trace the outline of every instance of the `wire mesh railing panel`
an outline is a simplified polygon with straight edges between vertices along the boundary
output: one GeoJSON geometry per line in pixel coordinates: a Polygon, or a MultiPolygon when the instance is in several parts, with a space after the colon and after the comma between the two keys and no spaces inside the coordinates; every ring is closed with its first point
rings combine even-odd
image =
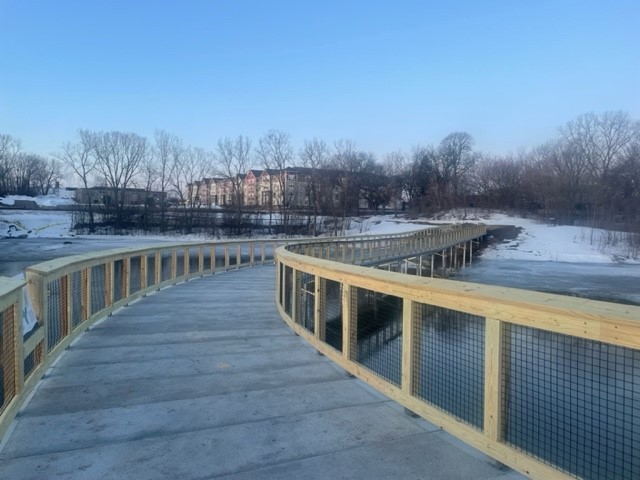
{"type": "Polygon", "coordinates": [[[229,245],[228,251],[229,261],[229,266],[235,266],[237,263],[237,252],[235,246],[236,245],[229,245]]]}
{"type": "Polygon", "coordinates": [[[164,250],[161,254],[161,281],[164,282],[172,279],[172,254],[171,250],[164,250]]]}
{"type": "Polygon", "coordinates": [[[182,277],[184,274],[184,250],[180,249],[179,249],[176,256],[176,277],[182,277]]]}
{"type": "Polygon", "coordinates": [[[72,323],[73,329],[83,321],[82,314],[82,275],[81,271],[76,271],[70,274],[71,284],[71,300],[72,304],[71,307],[72,323]]]}
{"type": "Polygon", "coordinates": [[[62,339],[64,335],[63,316],[62,312],[63,302],[62,282],[60,278],[47,282],[48,298],[47,338],[48,344],[48,350],[51,351],[62,339]]]}
{"type": "Polygon", "coordinates": [[[296,280],[297,290],[296,311],[295,321],[309,332],[314,333],[315,329],[314,313],[315,307],[315,276],[308,273],[298,271],[296,280]]]}
{"type": "Polygon", "coordinates": [[[206,246],[203,250],[203,271],[206,272],[211,272],[211,248],[207,247],[206,246]]]}
{"type": "Polygon", "coordinates": [[[150,254],[146,256],[147,268],[147,287],[155,285],[156,273],[156,268],[155,254],[150,254]]]}
{"type": "Polygon", "coordinates": [[[267,242],[264,246],[264,254],[265,260],[266,262],[270,261],[274,261],[274,255],[275,253],[274,244],[268,243],[267,242]]]}
{"type": "Polygon", "coordinates": [[[113,263],[113,302],[115,303],[123,299],[125,295],[125,287],[124,262],[123,260],[115,260],[113,263]]]}
{"type": "Polygon", "coordinates": [[[130,277],[129,282],[129,291],[131,295],[141,290],[142,286],[142,263],[143,257],[139,256],[135,256],[130,258],[129,263],[129,273],[130,277]]]}
{"type": "Polygon", "coordinates": [[[352,301],[352,318],[356,318],[357,326],[357,354],[355,361],[397,386],[401,386],[402,346],[402,299],[398,297],[368,290],[354,287],[356,293],[352,301]]]}
{"type": "Polygon", "coordinates": [[[321,293],[321,314],[323,318],[321,320],[324,326],[325,332],[325,342],[336,350],[342,352],[343,348],[342,342],[343,334],[342,305],[342,287],[340,283],[332,280],[321,279],[322,284],[321,293]]]}
{"type": "Polygon", "coordinates": [[[188,262],[189,266],[189,271],[184,273],[196,273],[200,271],[199,267],[200,263],[199,258],[199,248],[195,247],[196,248],[189,248],[188,251],[189,258],[188,262]]]}
{"type": "Polygon", "coordinates": [[[505,329],[503,354],[504,392],[503,406],[504,410],[503,435],[506,442],[516,448],[526,452],[555,467],[584,479],[640,479],[640,350],[632,349],[517,325],[507,325],[505,329]]]}
{"type": "Polygon", "coordinates": [[[479,429],[484,427],[484,368],[485,318],[444,308],[423,304],[416,304],[414,315],[414,338],[413,395],[443,410],[457,418],[479,429]]]}
{"type": "Polygon", "coordinates": [[[293,270],[291,267],[285,266],[284,273],[284,307],[285,313],[291,317],[292,315],[293,296],[296,292],[293,292],[293,270]]]}
{"type": "Polygon", "coordinates": [[[254,262],[256,263],[260,263],[262,258],[263,246],[263,244],[259,243],[255,243],[254,246],[254,262]]]}
{"type": "Polygon", "coordinates": [[[96,313],[105,308],[106,293],[105,264],[101,264],[91,267],[91,285],[90,289],[91,293],[91,315],[96,313]]]}
{"type": "Polygon", "coordinates": [[[217,245],[214,247],[214,251],[215,261],[214,265],[216,269],[220,269],[224,268],[225,264],[225,259],[224,246],[222,245],[217,245]]]}
{"type": "Polygon", "coordinates": [[[243,244],[245,245],[241,245],[241,264],[244,265],[249,265],[250,263],[251,258],[250,249],[251,248],[249,244],[243,244]]]}
{"type": "Polygon", "coordinates": [[[14,340],[17,334],[15,326],[14,307],[12,306],[0,312],[0,414],[17,393],[16,370],[16,354],[14,340]]]}
{"type": "Polygon", "coordinates": [[[42,341],[38,343],[35,349],[24,358],[23,367],[24,374],[24,378],[27,379],[32,372],[42,363],[43,357],[43,343],[42,341]]]}

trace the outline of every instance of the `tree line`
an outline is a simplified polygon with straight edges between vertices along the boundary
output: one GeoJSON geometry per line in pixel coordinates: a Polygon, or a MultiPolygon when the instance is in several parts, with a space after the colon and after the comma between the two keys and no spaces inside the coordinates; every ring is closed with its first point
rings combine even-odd
{"type": "MultiPolygon", "coordinates": [[[[505,155],[495,155],[476,151],[473,138],[468,132],[452,132],[435,145],[418,145],[407,151],[392,152],[379,157],[356,147],[352,140],[341,139],[332,143],[316,138],[304,141],[297,153],[287,132],[271,129],[255,142],[245,136],[220,138],[212,151],[187,145],[176,135],[158,129],[151,140],[133,133],[79,130],[75,139],[64,144],[49,158],[22,152],[19,141],[9,135],[0,135],[0,194],[46,194],[65,171],[71,171],[84,189],[96,184],[110,188],[116,199],[109,211],[95,212],[90,204],[83,213],[84,225],[91,230],[105,222],[118,228],[134,225],[141,228],[164,231],[177,228],[186,233],[199,229],[208,222],[206,214],[199,211],[199,195],[194,195],[193,188],[205,178],[215,176],[231,179],[234,195],[241,199],[243,175],[251,168],[279,171],[292,166],[303,166],[309,171],[305,205],[294,205],[284,201],[276,210],[285,226],[304,207],[309,233],[317,233],[318,217],[329,216],[337,222],[359,212],[361,199],[373,210],[384,209],[392,199],[398,200],[407,212],[421,214],[468,206],[510,210],[552,218],[559,222],[610,225],[632,232],[640,232],[640,122],[619,111],[580,115],[559,128],[557,136],[531,150],[505,155]],[[135,187],[175,197],[180,208],[179,215],[164,204],[139,208],[133,214],[123,200],[125,189],[135,187]]],[[[236,201],[229,214],[238,225],[245,213],[242,201],[236,201]]],[[[274,182],[282,182],[282,177],[274,176],[274,182]]],[[[275,209],[269,208],[270,219],[275,209]]]]}
{"type": "Polygon", "coordinates": [[[12,194],[30,196],[47,195],[62,177],[63,173],[62,164],[54,159],[41,156],[37,154],[22,152],[20,140],[6,134],[0,134],[0,196],[12,194]]]}

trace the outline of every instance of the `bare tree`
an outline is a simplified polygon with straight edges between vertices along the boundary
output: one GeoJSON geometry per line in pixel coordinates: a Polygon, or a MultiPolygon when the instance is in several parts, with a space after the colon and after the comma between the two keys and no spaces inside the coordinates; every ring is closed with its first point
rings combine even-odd
{"type": "Polygon", "coordinates": [[[403,152],[398,150],[384,154],[382,162],[383,172],[389,180],[388,186],[390,199],[393,203],[394,208],[397,208],[398,204],[404,205],[404,193],[406,189],[406,181],[407,175],[410,170],[410,164],[407,158],[403,152]]]}
{"type": "Polygon", "coordinates": [[[167,196],[173,174],[173,170],[176,164],[176,153],[182,152],[182,140],[175,135],[168,133],[163,130],[156,130],[154,135],[155,141],[155,146],[154,155],[157,172],[157,180],[161,198],[160,213],[160,227],[163,232],[166,228],[167,196]]]}
{"type": "MultiPolygon", "coordinates": [[[[78,141],[75,143],[67,142],[63,144],[59,152],[53,155],[60,161],[70,169],[80,180],[84,189],[88,190],[90,177],[96,172],[96,158],[93,154],[93,140],[91,132],[84,130],[78,130],[78,141]]],[[[87,206],[89,218],[89,230],[91,234],[95,231],[95,222],[93,208],[90,196],[87,206]]]]}
{"type": "Polygon", "coordinates": [[[487,206],[494,208],[504,208],[515,209],[523,206],[522,200],[524,187],[523,184],[523,177],[525,169],[525,163],[511,157],[487,157],[482,158],[478,164],[475,173],[474,184],[476,192],[487,206]]]}
{"type": "Polygon", "coordinates": [[[241,135],[234,140],[228,137],[222,138],[218,140],[217,157],[218,173],[229,180],[232,186],[232,203],[234,207],[234,222],[237,228],[237,232],[240,234],[243,208],[243,196],[242,181],[250,166],[251,146],[251,140],[241,135]]]}
{"type": "Polygon", "coordinates": [[[315,236],[318,232],[317,219],[321,210],[323,193],[322,188],[323,183],[322,179],[323,175],[322,170],[326,165],[331,155],[330,149],[327,143],[323,140],[315,138],[311,140],[305,140],[302,148],[299,153],[300,158],[304,167],[310,169],[307,197],[309,204],[309,213],[307,222],[309,233],[315,236]]]}
{"type": "Polygon", "coordinates": [[[15,190],[15,177],[14,173],[16,160],[20,151],[20,141],[7,134],[0,134],[0,195],[5,195],[11,193],[15,190]]]}
{"type": "Polygon", "coordinates": [[[640,130],[640,122],[632,120],[627,113],[619,111],[607,112],[600,115],[589,113],[581,115],[569,122],[560,129],[561,136],[575,147],[582,156],[589,166],[591,173],[596,180],[603,178],[615,164],[619,161],[628,145],[637,137],[640,130]]]}
{"type": "Polygon", "coordinates": [[[432,205],[441,205],[438,185],[441,180],[438,165],[438,156],[435,148],[431,146],[415,146],[411,154],[410,167],[405,175],[404,185],[411,207],[421,212],[425,211],[432,205]]]}
{"type": "MultiPolygon", "coordinates": [[[[352,213],[359,214],[359,204],[362,181],[362,175],[366,166],[369,161],[373,160],[373,155],[365,152],[358,151],[353,140],[347,139],[338,139],[334,144],[334,154],[331,160],[331,166],[340,171],[341,175],[340,200],[340,204],[342,220],[342,228],[346,228],[346,217],[352,213]]],[[[335,227],[333,233],[337,233],[335,227]]]]}
{"type": "Polygon", "coordinates": [[[174,148],[174,164],[172,168],[173,172],[171,183],[173,192],[177,195],[181,205],[183,214],[183,231],[188,234],[192,232],[197,214],[196,210],[200,205],[201,190],[204,186],[203,178],[211,171],[212,164],[211,159],[211,154],[200,148],[189,147],[189,148],[180,149],[174,148]]]}
{"type": "Polygon", "coordinates": [[[14,178],[13,182],[14,186],[14,193],[21,195],[34,195],[35,193],[32,188],[32,182],[42,158],[34,154],[26,153],[22,153],[17,154],[14,160],[14,168],[13,172],[14,178]]]}
{"type": "Polygon", "coordinates": [[[561,137],[575,149],[588,166],[590,177],[588,181],[592,199],[590,203],[592,222],[596,222],[598,218],[611,217],[613,205],[608,190],[609,176],[623,160],[625,151],[630,144],[640,136],[640,122],[632,120],[626,112],[617,111],[600,114],[588,113],[579,116],[560,129],[561,137]]]}
{"type": "Polygon", "coordinates": [[[62,164],[55,159],[45,159],[43,158],[38,169],[37,169],[34,180],[34,187],[37,193],[41,195],[47,195],[63,177],[62,164]]]}
{"type": "Polygon", "coordinates": [[[472,136],[466,132],[455,132],[450,134],[441,141],[438,150],[438,154],[440,170],[440,185],[444,194],[443,196],[449,200],[449,204],[440,206],[453,206],[454,202],[458,200],[465,175],[471,171],[478,157],[473,154],[473,147],[474,141],[472,136]]]}
{"type": "Polygon", "coordinates": [[[293,148],[291,145],[289,134],[285,132],[272,129],[267,132],[260,138],[256,149],[256,153],[262,164],[269,174],[270,184],[270,190],[269,230],[271,233],[271,220],[273,205],[274,187],[273,183],[274,175],[276,180],[278,194],[280,198],[277,199],[284,234],[288,234],[288,229],[290,213],[293,207],[293,191],[288,188],[288,174],[287,167],[291,166],[293,158],[293,148]]]}
{"type": "Polygon", "coordinates": [[[147,139],[132,133],[127,133],[116,131],[110,132],[99,132],[92,135],[93,152],[96,158],[97,169],[101,174],[107,185],[113,192],[115,205],[114,209],[116,214],[115,225],[117,229],[122,228],[125,202],[125,190],[131,186],[132,179],[137,175],[146,156],[150,151],[147,139]]]}

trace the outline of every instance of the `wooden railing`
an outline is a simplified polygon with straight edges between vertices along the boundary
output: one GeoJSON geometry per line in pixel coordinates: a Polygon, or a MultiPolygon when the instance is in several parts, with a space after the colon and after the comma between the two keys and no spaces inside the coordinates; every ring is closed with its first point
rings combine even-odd
{"type": "Polygon", "coordinates": [[[0,278],[0,377],[0,440],[25,399],[43,374],[64,349],[82,332],[95,321],[108,315],[114,310],[152,291],[192,278],[244,267],[273,263],[275,248],[287,242],[256,240],[242,241],[162,244],[143,248],[121,249],[64,257],[35,265],[26,270],[26,286],[36,314],[37,327],[25,336],[22,331],[22,292],[25,282],[0,278]]]}
{"type": "Polygon", "coordinates": [[[483,237],[487,231],[486,226],[482,224],[464,224],[425,229],[401,234],[372,236],[368,235],[350,237],[326,238],[310,240],[290,245],[289,251],[319,258],[353,264],[368,265],[388,261],[393,259],[438,252],[457,245],[464,245],[468,242],[483,237]]]}
{"type": "MultiPolygon", "coordinates": [[[[305,242],[310,240],[239,240],[233,241],[164,244],[138,248],[120,249],[64,257],[31,266],[25,272],[26,282],[0,277],[0,441],[23,403],[38,381],[59,355],[76,337],[95,321],[108,315],[114,310],[150,292],[191,278],[244,267],[273,263],[277,245],[305,242]],[[24,335],[22,324],[23,310],[22,300],[25,287],[37,317],[37,327],[24,335]]],[[[332,252],[354,252],[358,241],[374,242],[378,245],[385,245],[389,252],[407,252],[416,246],[416,239],[430,237],[430,233],[410,233],[397,236],[383,235],[356,237],[330,237],[323,244],[336,246],[332,252]]]]}
{"type": "Polygon", "coordinates": [[[11,419],[15,416],[23,398],[24,384],[24,377],[21,365],[23,357],[21,336],[22,328],[22,305],[23,289],[25,282],[6,278],[0,278],[0,380],[1,384],[0,393],[0,405],[2,417],[0,417],[0,439],[8,426],[1,421],[4,417],[11,419]]]}
{"type": "MultiPolygon", "coordinates": [[[[397,249],[397,241],[387,239],[373,248],[354,242],[330,243],[320,242],[292,245],[277,249],[277,286],[276,301],[281,315],[294,331],[343,368],[400,403],[492,457],[533,478],[640,478],[639,442],[640,438],[640,307],[514,289],[405,275],[351,264],[371,253],[397,249]]],[[[405,252],[423,239],[407,237],[401,241],[405,252]]]]}
{"type": "MultiPolygon", "coordinates": [[[[364,267],[378,262],[455,247],[464,251],[464,244],[485,233],[484,226],[466,225],[403,234],[291,241],[277,250],[277,305],[284,320],[299,334],[335,362],[400,403],[500,461],[534,478],[640,478],[640,461],[637,452],[640,424],[637,399],[640,395],[640,308],[505,288],[410,276],[364,267]]],[[[138,297],[168,285],[207,274],[271,262],[278,242],[261,240],[168,244],[66,257],[27,268],[26,282],[0,278],[0,393],[0,438],[41,376],[64,349],[93,322],[138,297]],[[22,289],[27,288],[37,316],[38,327],[25,337],[22,333],[22,289]]]]}

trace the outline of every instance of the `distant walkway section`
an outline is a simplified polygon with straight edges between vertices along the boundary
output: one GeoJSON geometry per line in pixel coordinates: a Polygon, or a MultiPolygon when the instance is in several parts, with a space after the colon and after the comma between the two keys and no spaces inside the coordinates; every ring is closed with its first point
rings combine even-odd
{"type": "Polygon", "coordinates": [[[205,277],[162,290],[122,309],[94,326],[71,345],[41,382],[34,395],[21,412],[0,453],[0,479],[211,479],[216,478],[239,479],[269,478],[294,479],[511,479],[522,478],[425,421],[407,416],[401,407],[348,375],[298,337],[283,323],[275,307],[275,267],[256,267],[205,277]]]}

